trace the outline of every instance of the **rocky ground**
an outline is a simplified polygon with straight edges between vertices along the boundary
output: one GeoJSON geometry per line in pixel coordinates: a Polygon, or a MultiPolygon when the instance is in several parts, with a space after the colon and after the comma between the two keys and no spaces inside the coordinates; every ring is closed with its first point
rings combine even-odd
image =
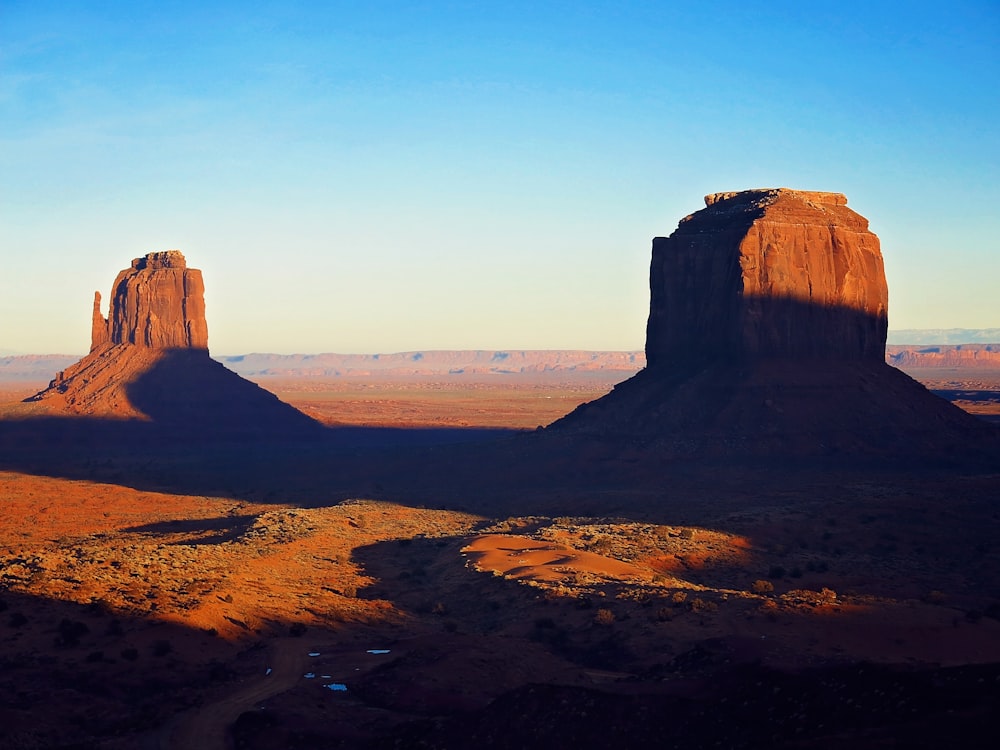
{"type": "Polygon", "coordinates": [[[984,724],[1000,704],[1000,558],[995,547],[997,474],[892,474],[806,471],[777,478],[739,468],[697,476],[627,464],[617,476],[635,474],[631,487],[559,480],[522,497],[503,488],[477,496],[434,475],[441,448],[416,455],[427,471],[412,476],[424,489],[408,501],[395,486],[406,486],[399,436],[365,451],[336,444],[308,454],[273,446],[227,463],[226,451],[133,451],[112,445],[57,460],[50,448],[29,446],[16,431],[5,437],[0,489],[4,510],[0,538],[0,635],[2,654],[0,743],[5,747],[192,747],[310,747],[496,747],[641,746],[654,740],[686,746],[866,747],[904,736],[931,746],[984,724]],[[351,474],[367,479],[327,490],[351,474]]]}

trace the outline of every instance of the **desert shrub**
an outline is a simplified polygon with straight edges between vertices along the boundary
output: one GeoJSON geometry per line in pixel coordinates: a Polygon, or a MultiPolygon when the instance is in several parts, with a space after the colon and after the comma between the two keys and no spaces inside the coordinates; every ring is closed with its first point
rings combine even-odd
{"type": "Polygon", "coordinates": [[[9,627],[20,628],[28,622],[28,618],[23,614],[19,612],[16,612],[11,614],[8,620],[9,627]]]}
{"type": "Polygon", "coordinates": [[[704,613],[716,611],[718,609],[718,605],[714,602],[695,597],[689,604],[691,611],[697,613],[704,613]]]}
{"type": "Polygon", "coordinates": [[[761,579],[757,579],[751,586],[751,591],[756,594],[762,595],[766,594],[773,593],[774,589],[774,585],[769,581],[761,579]]]}
{"type": "Polygon", "coordinates": [[[821,589],[819,594],[820,598],[823,602],[828,603],[835,602],[837,599],[837,595],[835,591],[831,589],[825,587],[821,589]]]}
{"type": "Polygon", "coordinates": [[[661,539],[665,539],[670,537],[672,531],[671,527],[662,525],[655,526],[654,532],[655,536],[661,539]]]}
{"type": "Polygon", "coordinates": [[[776,566],[771,566],[768,573],[768,577],[774,579],[779,579],[783,578],[786,572],[785,568],[779,565],[774,565],[776,566]]]}
{"type": "Polygon", "coordinates": [[[84,623],[63,618],[58,625],[58,636],[57,641],[58,645],[70,647],[78,645],[80,638],[89,632],[89,627],[84,623]]]}
{"type": "Polygon", "coordinates": [[[87,613],[97,617],[105,616],[111,609],[110,605],[105,601],[101,599],[94,599],[87,605],[87,613]]]}
{"type": "Polygon", "coordinates": [[[591,545],[592,551],[597,554],[608,554],[613,550],[614,544],[613,540],[607,536],[596,539],[591,545]]]}
{"type": "Polygon", "coordinates": [[[342,587],[342,595],[347,598],[357,598],[357,586],[349,584],[342,587]]]}
{"type": "Polygon", "coordinates": [[[236,675],[235,671],[223,662],[214,659],[208,666],[208,677],[210,681],[217,682],[227,681],[234,678],[236,675]]]}
{"type": "Polygon", "coordinates": [[[924,601],[929,604],[934,604],[938,605],[943,604],[947,601],[947,596],[944,592],[937,590],[933,590],[925,594],[924,601]]]}
{"type": "Polygon", "coordinates": [[[758,609],[759,612],[766,615],[769,619],[773,619],[776,615],[778,610],[778,604],[772,599],[768,599],[763,602],[758,609]]]}
{"type": "Polygon", "coordinates": [[[694,533],[692,529],[688,528],[683,528],[679,534],[680,538],[686,540],[690,540],[694,538],[694,533]]]}
{"type": "Polygon", "coordinates": [[[687,593],[683,591],[677,591],[672,594],[671,599],[672,602],[675,607],[681,606],[687,599],[687,593]]]}
{"type": "Polygon", "coordinates": [[[615,620],[615,614],[609,609],[605,608],[601,608],[596,611],[593,619],[596,624],[604,626],[611,625],[615,620]]]}

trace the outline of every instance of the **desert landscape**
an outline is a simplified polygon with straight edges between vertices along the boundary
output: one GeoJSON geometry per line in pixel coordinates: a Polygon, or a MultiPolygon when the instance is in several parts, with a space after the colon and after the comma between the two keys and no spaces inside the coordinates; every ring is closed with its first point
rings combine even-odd
{"type": "Polygon", "coordinates": [[[279,748],[931,747],[991,747],[1000,695],[1000,507],[1000,376],[994,344],[886,347],[886,302],[878,241],[842,195],[777,189],[714,194],[669,237],[654,240],[646,352],[438,352],[372,356],[209,358],[201,276],[178,251],[149,253],[118,274],[107,319],[95,298],[91,352],[82,358],[8,358],[2,365],[0,580],[0,745],[7,748],[279,748]]]}

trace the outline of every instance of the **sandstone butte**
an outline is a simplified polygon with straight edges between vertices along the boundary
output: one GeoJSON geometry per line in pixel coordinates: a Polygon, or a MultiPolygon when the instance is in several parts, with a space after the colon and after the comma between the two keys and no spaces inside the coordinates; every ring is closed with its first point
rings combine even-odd
{"type": "Polygon", "coordinates": [[[133,260],[130,268],[121,271],[113,283],[110,316],[105,320],[100,311],[101,295],[95,291],[91,352],[106,344],[129,344],[154,349],[183,348],[208,349],[208,336],[204,300],[204,284],[200,270],[188,268],[183,254],[176,250],[151,253],[133,260]]]}
{"type": "Polygon", "coordinates": [[[888,294],[879,241],[864,217],[851,210],[843,194],[774,188],[706,195],[705,208],[682,219],[672,235],[653,239],[650,273],[650,307],[645,348],[648,367],[601,399],[583,405],[548,429],[554,434],[584,434],[617,444],[652,445],[667,455],[760,455],[783,456],[824,455],[944,457],[975,451],[978,439],[993,440],[993,430],[885,363],[888,294]]]}
{"type": "Polygon", "coordinates": [[[112,289],[108,318],[101,315],[101,294],[96,291],[92,316],[92,339],[90,353],[58,375],[45,390],[28,399],[37,415],[94,417],[105,422],[125,419],[149,422],[154,427],[194,439],[223,435],[238,437],[313,434],[319,425],[263,389],[230,371],[209,357],[203,281],[200,270],[189,268],[181,251],[150,252],[117,275],[112,289]]]}

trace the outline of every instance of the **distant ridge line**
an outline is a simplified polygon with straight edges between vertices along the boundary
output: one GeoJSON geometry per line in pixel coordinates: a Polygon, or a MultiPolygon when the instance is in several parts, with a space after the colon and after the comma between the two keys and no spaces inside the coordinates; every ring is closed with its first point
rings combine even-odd
{"type": "MultiPolygon", "coordinates": [[[[394,377],[481,377],[515,376],[601,378],[623,378],[645,367],[645,353],[641,350],[620,351],[604,350],[417,350],[405,352],[370,354],[342,354],[336,353],[300,354],[253,353],[212,357],[234,372],[246,378],[287,377],[383,379],[394,377]]],[[[899,367],[966,367],[1000,369],[1000,329],[948,329],[944,331],[890,331],[885,361],[899,367]],[[936,333],[953,335],[957,330],[985,335],[993,333],[993,341],[948,343],[933,340],[936,333]],[[900,337],[914,337],[921,333],[923,341],[899,342],[900,337]]],[[[47,354],[0,356],[0,381],[47,382],[79,359],[80,355],[47,354]]]]}
{"type": "Polygon", "coordinates": [[[957,328],[949,329],[910,329],[888,330],[887,345],[916,345],[939,344],[957,345],[966,344],[993,344],[1000,343],[1000,328],[973,329],[957,328]]]}

